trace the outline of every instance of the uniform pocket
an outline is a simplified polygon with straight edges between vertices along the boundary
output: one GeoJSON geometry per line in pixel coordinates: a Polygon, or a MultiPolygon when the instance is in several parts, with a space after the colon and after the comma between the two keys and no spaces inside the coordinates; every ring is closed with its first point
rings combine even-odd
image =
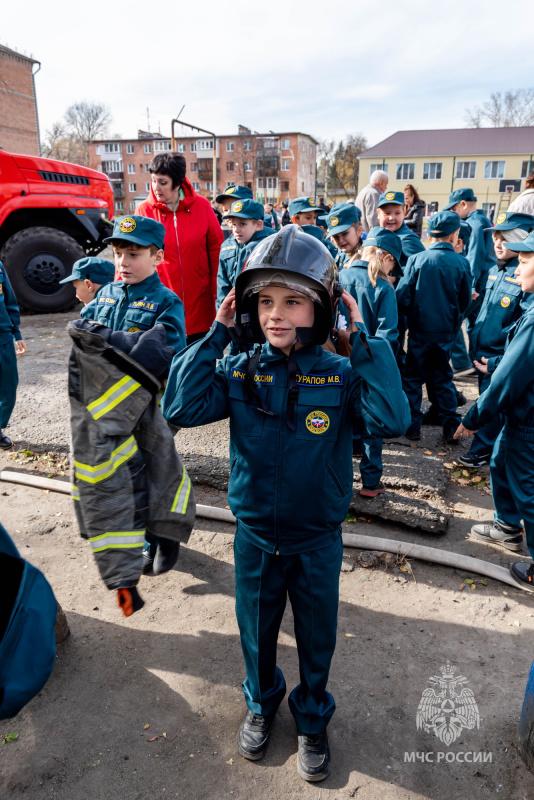
{"type": "Polygon", "coordinates": [[[258,411],[259,400],[257,403],[253,398],[249,398],[243,381],[230,378],[228,391],[230,418],[230,425],[232,430],[246,436],[259,436],[262,434],[264,419],[264,414],[258,411]]]}
{"type": "Polygon", "coordinates": [[[331,387],[320,387],[314,388],[300,387],[297,404],[297,423],[296,438],[312,440],[336,440],[338,435],[341,419],[341,389],[331,387]]]}
{"type": "Polygon", "coordinates": [[[142,309],[132,309],[130,308],[126,314],[124,320],[124,329],[129,332],[140,331],[144,331],[150,329],[155,323],[156,315],[152,312],[146,311],[142,309]]]}

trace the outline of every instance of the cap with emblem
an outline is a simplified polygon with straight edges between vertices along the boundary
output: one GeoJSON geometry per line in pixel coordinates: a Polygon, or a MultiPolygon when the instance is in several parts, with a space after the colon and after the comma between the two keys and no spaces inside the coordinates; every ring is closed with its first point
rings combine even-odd
{"type": "Polygon", "coordinates": [[[534,230],[534,216],[529,214],[512,212],[503,212],[498,215],[495,226],[485,230],[512,230],[518,228],[529,232],[534,230]]]}
{"type": "Polygon", "coordinates": [[[239,199],[253,199],[253,194],[250,188],[240,185],[232,185],[225,188],[223,193],[216,197],[216,202],[219,203],[228,198],[239,199]]]}
{"type": "Polygon", "coordinates": [[[289,211],[290,217],[299,213],[312,211],[321,213],[322,209],[318,208],[316,201],[313,197],[299,197],[289,202],[289,211]]]}
{"type": "Polygon", "coordinates": [[[400,267],[400,261],[402,254],[402,243],[401,239],[396,233],[378,226],[371,229],[363,243],[363,248],[373,246],[377,247],[385,251],[394,257],[400,267]]]}
{"type": "Polygon", "coordinates": [[[71,275],[59,282],[65,283],[77,280],[83,281],[87,279],[96,284],[104,285],[114,281],[115,269],[114,265],[110,262],[104,259],[96,257],[85,257],[75,262],[73,266],[71,275]]]}
{"type": "Polygon", "coordinates": [[[137,215],[133,216],[123,216],[116,219],[115,221],[112,235],[102,240],[105,243],[122,240],[144,247],[148,247],[154,245],[161,249],[163,248],[165,235],[165,226],[161,223],[155,220],[142,216],[137,215]]]}
{"type": "Polygon", "coordinates": [[[461,226],[461,219],[457,213],[449,211],[441,211],[431,216],[428,221],[428,236],[432,238],[442,238],[450,235],[459,230],[461,226]]]}
{"type": "Polygon", "coordinates": [[[512,243],[506,242],[506,249],[515,252],[534,252],[534,232],[531,232],[524,241],[512,243]]]}
{"type": "Polygon", "coordinates": [[[327,215],[323,215],[322,219],[325,220],[328,226],[328,235],[330,236],[347,231],[354,223],[360,222],[361,218],[361,211],[357,206],[347,203],[340,203],[333,206],[331,210],[327,215]]]}
{"type": "Polygon", "coordinates": [[[405,205],[405,201],[404,192],[399,192],[389,191],[380,195],[379,201],[377,207],[379,208],[385,205],[392,204],[405,205]]]}
{"type": "Polygon", "coordinates": [[[471,202],[476,202],[477,200],[471,188],[463,188],[454,191],[450,194],[449,198],[449,202],[444,210],[449,210],[462,201],[471,202]]]}
{"type": "Polygon", "coordinates": [[[232,203],[230,211],[224,215],[223,219],[228,219],[234,217],[246,219],[264,220],[264,209],[262,204],[252,199],[245,199],[243,200],[237,200],[232,203]]]}

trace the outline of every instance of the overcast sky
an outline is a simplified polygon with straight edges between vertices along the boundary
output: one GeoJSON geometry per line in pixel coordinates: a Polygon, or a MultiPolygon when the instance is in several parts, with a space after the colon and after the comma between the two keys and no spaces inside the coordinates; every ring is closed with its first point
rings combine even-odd
{"type": "Polygon", "coordinates": [[[36,83],[42,135],[53,122],[60,119],[68,105],[82,99],[104,103],[110,106],[114,119],[110,132],[132,138],[140,127],[146,129],[148,106],[151,129],[170,135],[170,121],[185,103],[182,119],[221,134],[233,133],[239,123],[261,132],[303,131],[321,138],[341,138],[350,133],[363,133],[371,146],[398,129],[464,127],[465,109],[481,103],[494,91],[534,85],[534,48],[531,40],[532,0],[468,0],[434,3],[424,0],[365,2],[349,0],[333,3],[316,0],[268,0],[258,3],[205,0],[169,2],[95,0],[80,4],[59,0],[4,3],[1,16],[0,43],[37,58],[42,64],[36,83]]]}

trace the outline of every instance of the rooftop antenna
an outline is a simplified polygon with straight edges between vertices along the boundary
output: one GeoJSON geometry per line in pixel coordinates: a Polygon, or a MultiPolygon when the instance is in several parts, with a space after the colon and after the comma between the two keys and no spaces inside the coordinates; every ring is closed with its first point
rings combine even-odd
{"type": "Polygon", "coordinates": [[[177,120],[179,120],[180,116],[183,111],[185,107],[185,104],[184,104],[181,109],[179,113],[177,114],[176,119],[177,120]]]}

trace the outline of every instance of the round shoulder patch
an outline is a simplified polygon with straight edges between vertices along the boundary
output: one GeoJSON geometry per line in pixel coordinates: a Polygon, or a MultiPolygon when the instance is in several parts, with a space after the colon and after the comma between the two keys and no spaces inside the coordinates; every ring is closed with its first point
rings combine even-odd
{"type": "Polygon", "coordinates": [[[335,216],[331,218],[329,223],[330,227],[334,227],[338,225],[339,223],[339,218],[336,216],[335,216]]]}
{"type": "Polygon", "coordinates": [[[308,202],[310,206],[314,207],[316,204],[314,199],[312,198],[308,198],[308,202]]]}
{"type": "Polygon", "coordinates": [[[136,221],[131,217],[126,217],[120,221],[119,227],[120,231],[124,233],[130,233],[134,231],[136,227],[136,221]]]}
{"type": "Polygon", "coordinates": [[[389,192],[385,194],[385,199],[389,201],[395,199],[395,193],[393,192],[389,192]]]}
{"type": "Polygon", "coordinates": [[[498,217],[497,220],[497,224],[501,224],[506,220],[507,216],[506,212],[502,212],[498,217]]]}
{"type": "Polygon", "coordinates": [[[508,296],[504,296],[501,300],[501,305],[503,308],[507,308],[510,305],[511,301],[509,297],[508,296]]]}
{"type": "Polygon", "coordinates": [[[234,186],[230,186],[232,187],[228,187],[225,191],[225,194],[229,194],[229,195],[234,193],[235,192],[235,188],[234,186]]]}
{"type": "Polygon", "coordinates": [[[330,423],[329,418],[325,412],[318,410],[310,412],[306,418],[306,426],[309,431],[314,434],[323,434],[328,430],[330,423]]]}
{"type": "Polygon", "coordinates": [[[139,327],[133,326],[128,329],[128,332],[139,332],[141,329],[139,327]]]}
{"type": "Polygon", "coordinates": [[[232,207],[231,212],[235,212],[237,213],[241,211],[243,207],[242,203],[239,201],[237,201],[233,203],[232,207]]]}

